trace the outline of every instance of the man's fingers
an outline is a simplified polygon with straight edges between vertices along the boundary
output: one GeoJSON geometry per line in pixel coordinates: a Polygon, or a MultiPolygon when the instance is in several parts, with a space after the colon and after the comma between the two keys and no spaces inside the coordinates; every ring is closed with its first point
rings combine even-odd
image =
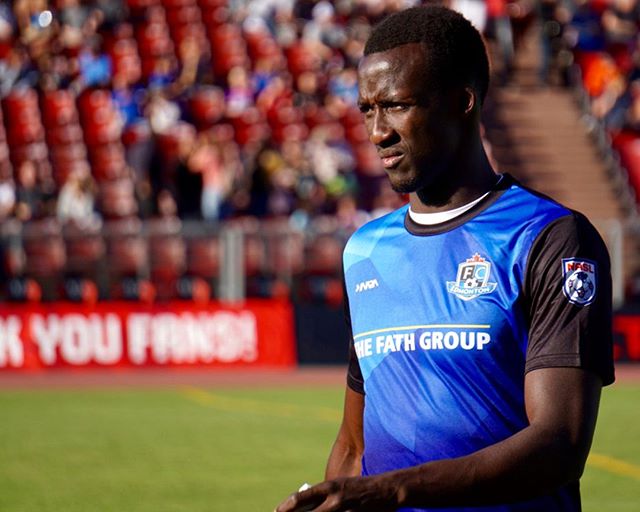
{"type": "Polygon", "coordinates": [[[275,512],[302,512],[315,510],[317,506],[321,504],[325,499],[325,495],[318,496],[317,490],[313,488],[294,493],[291,495],[275,509],[275,512]]]}

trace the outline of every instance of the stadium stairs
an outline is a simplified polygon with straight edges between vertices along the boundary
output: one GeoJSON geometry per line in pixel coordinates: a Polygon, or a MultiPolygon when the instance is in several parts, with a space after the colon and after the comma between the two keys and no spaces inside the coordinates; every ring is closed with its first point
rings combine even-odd
{"type": "Polygon", "coordinates": [[[583,121],[583,114],[574,88],[558,85],[540,85],[538,77],[539,46],[536,27],[532,27],[517,51],[514,71],[506,85],[494,85],[489,97],[484,122],[486,136],[490,143],[492,156],[499,170],[511,174],[525,184],[586,215],[599,230],[609,247],[613,259],[620,269],[617,305],[621,304],[621,292],[640,267],[640,256],[638,231],[630,228],[637,224],[637,206],[626,182],[614,171],[583,121]]]}

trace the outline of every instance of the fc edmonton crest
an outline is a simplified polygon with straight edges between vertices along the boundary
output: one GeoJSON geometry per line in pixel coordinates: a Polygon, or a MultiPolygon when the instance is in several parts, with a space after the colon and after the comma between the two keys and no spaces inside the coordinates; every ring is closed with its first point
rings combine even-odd
{"type": "Polygon", "coordinates": [[[596,263],[592,261],[583,259],[570,258],[562,260],[563,278],[563,291],[569,302],[582,306],[592,303],[596,295],[596,263]]]}
{"type": "Polygon", "coordinates": [[[497,283],[489,281],[491,266],[492,265],[477,253],[473,257],[468,259],[458,265],[457,277],[455,282],[447,281],[447,291],[466,301],[471,300],[481,295],[487,294],[492,292],[496,289],[497,283]]]}

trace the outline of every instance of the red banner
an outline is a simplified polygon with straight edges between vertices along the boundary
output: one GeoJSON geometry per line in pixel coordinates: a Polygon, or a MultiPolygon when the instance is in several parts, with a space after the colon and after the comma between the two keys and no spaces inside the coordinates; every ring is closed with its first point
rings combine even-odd
{"type": "Polygon", "coordinates": [[[68,303],[28,305],[12,305],[0,304],[0,370],[11,369],[37,370],[51,368],[88,367],[189,367],[194,366],[217,367],[242,366],[293,366],[296,361],[293,314],[290,302],[275,300],[248,300],[237,306],[210,304],[205,306],[176,302],[146,306],[142,304],[121,302],[99,303],[92,307],[68,303]]]}
{"type": "Polygon", "coordinates": [[[629,359],[633,361],[640,361],[640,315],[620,315],[614,315],[613,326],[613,331],[623,337],[626,354],[618,354],[621,356],[629,359]]]}

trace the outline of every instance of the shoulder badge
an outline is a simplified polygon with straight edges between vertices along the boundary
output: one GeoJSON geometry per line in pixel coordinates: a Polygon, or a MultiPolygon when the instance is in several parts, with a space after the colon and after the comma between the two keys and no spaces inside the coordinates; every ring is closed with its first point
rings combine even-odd
{"type": "Polygon", "coordinates": [[[596,263],[590,260],[573,258],[562,259],[563,279],[563,293],[571,303],[582,306],[592,303],[596,295],[596,284],[597,280],[596,263]]]}
{"type": "Polygon", "coordinates": [[[447,291],[466,301],[471,300],[481,295],[493,292],[497,286],[496,282],[489,282],[491,264],[477,253],[474,256],[459,264],[457,274],[456,281],[453,282],[447,281],[447,291]]]}

